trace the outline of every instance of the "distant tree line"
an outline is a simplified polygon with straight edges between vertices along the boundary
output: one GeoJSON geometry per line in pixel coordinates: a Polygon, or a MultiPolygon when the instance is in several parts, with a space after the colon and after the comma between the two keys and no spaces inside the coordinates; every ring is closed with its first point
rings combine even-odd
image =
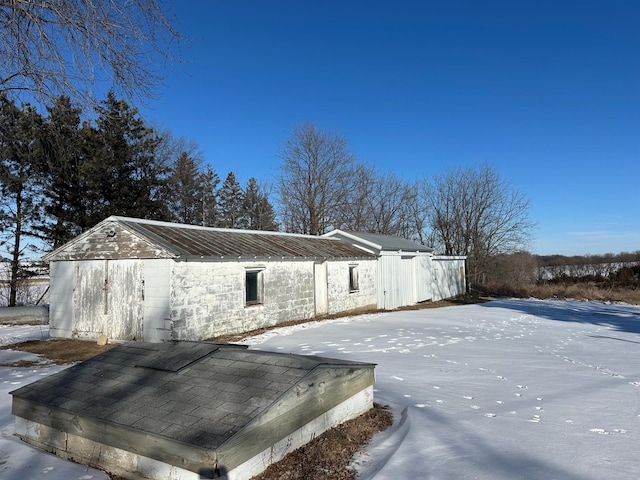
{"type": "Polygon", "coordinates": [[[632,252],[610,253],[599,255],[567,256],[559,255],[535,256],[538,265],[536,279],[537,283],[560,284],[594,283],[602,287],[611,287],[640,288],[640,251],[632,252]]]}
{"type": "Polygon", "coordinates": [[[515,296],[526,296],[525,292],[532,292],[529,287],[588,285],[601,289],[640,289],[640,251],[614,254],[572,256],[556,255],[534,255],[525,251],[497,255],[493,258],[485,281],[477,288],[482,292],[488,294],[515,296]]]}
{"type": "Polygon", "coordinates": [[[243,187],[234,175],[231,171],[222,182],[211,166],[204,167],[196,146],[183,139],[176,139],[168,132],[161,132],[145,123],[136,109],[109,93],[96,107],[91,120],[82,120],[84,111],[72,105],[68,97],[61,96],[41,114],[30,104],[18,105],[4,94],[0,94],[0,257],[10,262],[10,288],[9,305],[15,305],[18,280],[30,274],[21,270],[21,260],[32,256],[36,250],[56,248],[111,215],[117,215],[218,227],[272,230],[279,228],[268,190],[253,177],[243,187]]]}

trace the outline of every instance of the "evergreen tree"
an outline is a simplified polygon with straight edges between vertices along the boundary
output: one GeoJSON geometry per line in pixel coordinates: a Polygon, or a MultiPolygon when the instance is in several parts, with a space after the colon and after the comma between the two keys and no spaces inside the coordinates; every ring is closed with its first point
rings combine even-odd
{"type": "Polygon", "coordinates": [[[85,126],[87,133],[87,158],[83,165],[82,173],[87,180],[86,199],[86,210],[93,225],[110,215],[118,215],[165,220],[169,218],[169,212],[161,198],[166,180],[166,168],[155,159],[155,151],[161,141],[153,129],[146,126],[135,108],[130,107],[124,100],[117,100],[111,91],[107,97],[96,110],[98,116],[95,127],[85,126]]]}
{"type": "Polygon", "coordinates": [[[241,215],[243,204],[243,194],[242,189],[233,172],[229,172],[220,189],[219,196],[219,201],[218,208],[219,214],[216,226],[224,228],[239,228],[241,215]]]}
{"type": "Polygon", "coordinates": [[[209,164],[206,169],[202,176],[201,205],[201,211],[202,215],[201,220],[201,225],[206,226],[216,226],[218,219],[218,207],[219,193],[218,186],[220,182],[219,177],[209,164]]]}
{"type": "Polygon", "coordinates": [[[9,293],[8,306],[16,306],[18,280],[26,274],[21,269],[21,262],[30,248],[36,249],[33,244],[25,243],[30,239],[38,238],[35,228],[40,222],[42,217],[42,206],[41,197],[36,180],[35,169],[41,149],[37,139],[37,133],[42,125],[42,118],[35,109],[27,104],[20,109],[3,95],[0,98],[0,250],[3,260],[8,260],[10,264],[9,293]]]}
{"type": "Polygon", "coordinates": [[[204,189],[204,176],[200,171],[198,163],[195,159],[186,152],[182,152],[175,161],[170,175],[168,179],[169,196],[168,203],[168,207],[171,213],[172,220],[181,223],[197,225],[202,223],[202,193],[204,189]]]}
{"type": "Polygon", "coordinates": [[[249,180],[245,189],[241,220],[241,227],[245,229],[269,231],[279,231],[279,226],[275,219],[275,214],[274,209],[268,199],[267,193],[261,188],[256,179],[252,177],[249,180]]]}
{"type": "Polygon", "coordinates": [[[38,165],[39,177],[46,202],[45,206],[46,220],[39,228],[43,238],[55,249],[92,226],[86,219],[84,200],[87,184],[81,173],[85,159],[83,138],[80,118],[81,110],[72,106],[69,97],[62,96],[58,98],[55,104],[47,108],[49,115],[40,134],[43,149],[42,162],[38,165]]]}

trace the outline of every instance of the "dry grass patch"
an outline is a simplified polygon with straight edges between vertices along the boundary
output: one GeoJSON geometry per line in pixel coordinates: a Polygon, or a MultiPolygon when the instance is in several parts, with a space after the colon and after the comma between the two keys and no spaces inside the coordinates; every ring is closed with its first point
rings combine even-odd
{"type": "Polygon", "coordinates": [[[317,479],[352,480],[356,478],[356,473],[350,466],[356,453],[360,452],[370,441],[375,434],[388,428],[392,423],[392,415],[385,407],[375,404],[373,408],[357,418],[350,420],[327,431],[293,452],[289,453],[280,461],[270,466],[262,473],[251,480],[300,480],[317,479]]]}
{"type": "Polygon", "coordinates": [[[640,305],[640,289],[628,288],[605,288],[593,282],[581,282],[566,284],[555,284],[545,283],[537,285],[514,286],[501,284],[480,286],[479,290],[482,295],[506,298],[524,298],[573,300],[624,303],[635,305],[640,305]]]}
{"type": "MultiPolygon", "coordinates": [[[[40,355],[49,360],[49,364],[63,364],[79,362],[86,360],[117,346],[117,344],[108,344],[104,346],[98,346],[96,342],[73,339],[53,339],[49,340],[36,340],[13,344],[1,347],[0,349],[21,351],[28,352],[40,355]]],[[[11,366],[24,367],[42,365],[42,363],[21,361],[11,366]]]]}

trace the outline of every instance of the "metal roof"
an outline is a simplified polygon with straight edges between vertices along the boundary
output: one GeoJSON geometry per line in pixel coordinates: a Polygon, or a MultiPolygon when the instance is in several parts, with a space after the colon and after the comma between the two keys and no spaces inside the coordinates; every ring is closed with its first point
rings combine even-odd
{"type": "Polygon", "coordinates": [[[433,248],[402,238],[395,236],[360,232],[346,231],[336,229],[325,236],[340,238],[346,241],[353,240],[359,240],[381,251],[425,252],[430,253],[434,251],[433,248]]]}
{"type": "Polygon", "coordinates": [[[56,258],[56,251],[61,251],[81,237],[87,236],[114,222],[162,250],[170,257],[194,257],[226,259],[234,258],[239,259],[258,258],[263,259],[280,258],[360,259],[374,257],[371,254],[337,239],[285,233],[248,230],[214,228],[124,217],[112,216],[57,250],[45,256],[45,259],[56,258]]]}

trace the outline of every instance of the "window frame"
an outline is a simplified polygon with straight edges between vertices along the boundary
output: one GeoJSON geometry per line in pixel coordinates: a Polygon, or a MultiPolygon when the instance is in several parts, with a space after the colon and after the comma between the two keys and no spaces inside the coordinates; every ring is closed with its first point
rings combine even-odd
{"type": "Polygon", "coordinates": [[[357,264],[350,264],[348,267],[348,285],[349,293],[355,293],[359,292],[359,270],[357,264]]]}
{"type": "Polygon", "coordinates": [[[245,306],[247,307],[264,304],[264,268],[247,268],[245,271],[245,306]],[[250,293],[255,293],[250,299],[249,297],[250,293]],[[254,286],[250,287],[250,281],[254,286]]]}

